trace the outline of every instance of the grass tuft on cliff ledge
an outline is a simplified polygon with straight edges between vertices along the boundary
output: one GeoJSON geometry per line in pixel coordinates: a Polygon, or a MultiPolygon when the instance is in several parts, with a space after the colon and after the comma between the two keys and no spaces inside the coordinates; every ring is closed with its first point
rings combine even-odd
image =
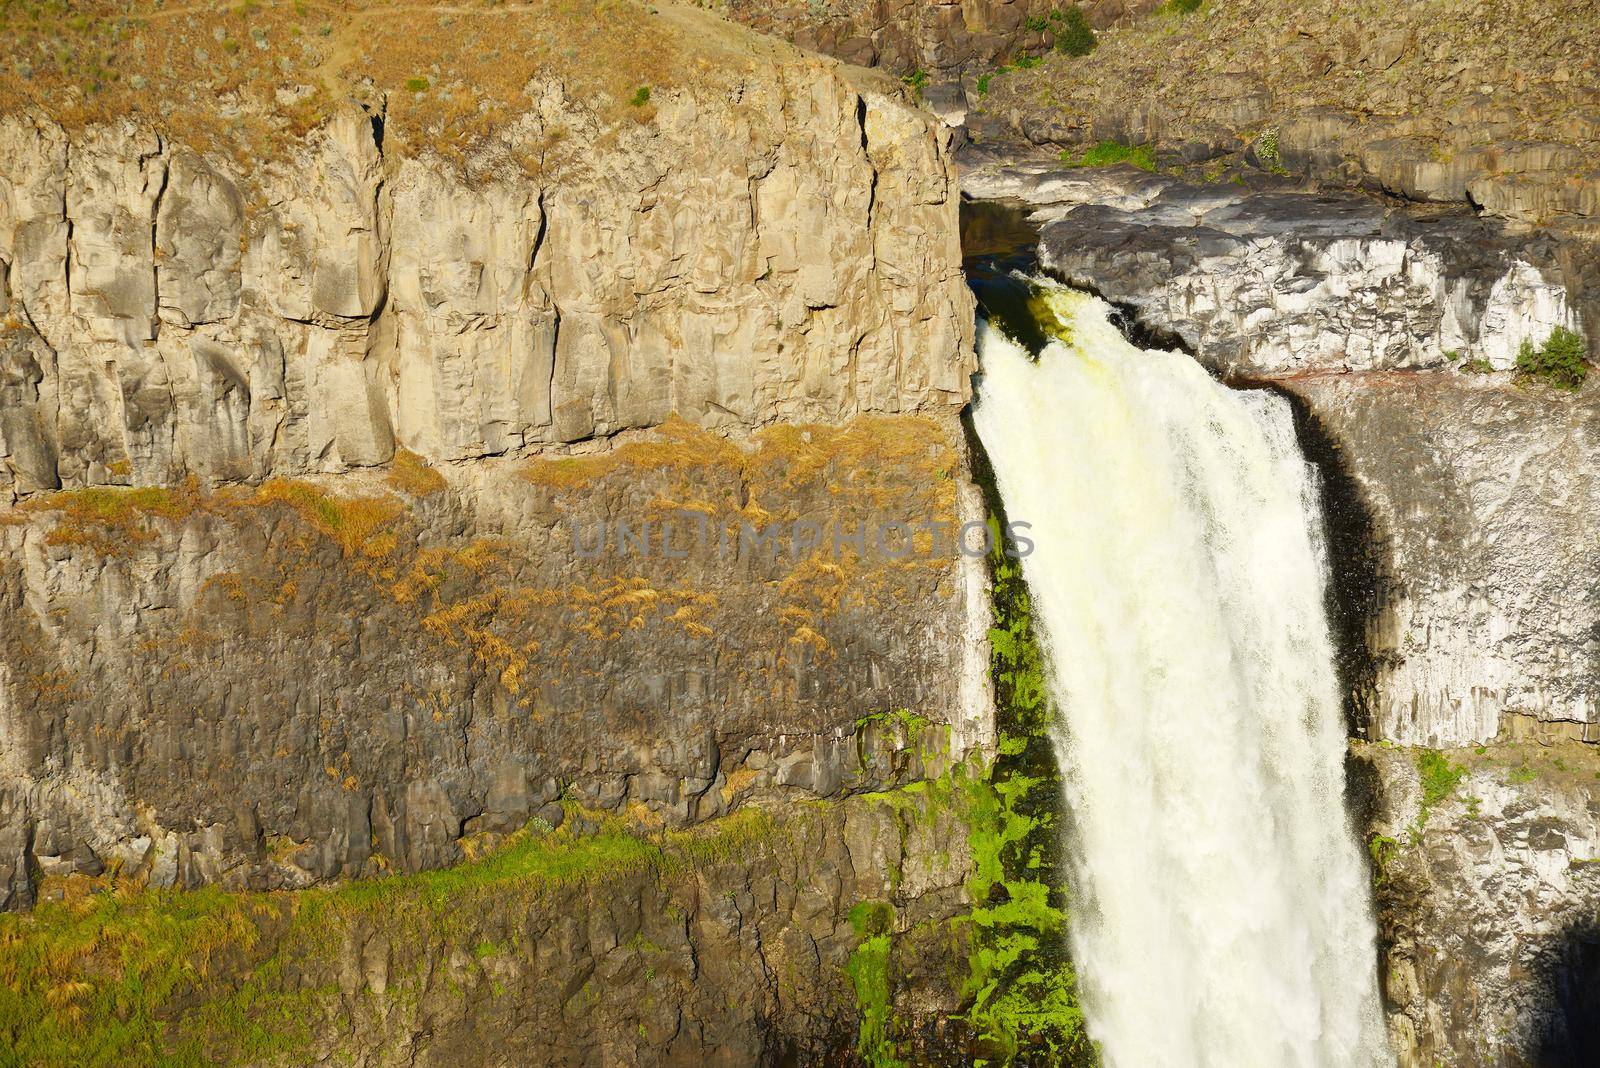
{"type": "Polygon", "coordinates": [[[0,1065],[205,1065],[223,1063],[304,1063],[316,1007],[340,992],[307,983],[307,977],[327,970],[358,921],[416,939],[441,939],[463,948],[483,945],[473,916],[505,902],[535,902],[566,888],[592,886],[638,874],[666,880],[754,854],[783,832],[763,809],[748,807],[696,829],[646,836],[612,819],[588,836],[561,830],[539,834],[525,828],[483,859],[452,868],[296,892],[240,893],[209,887],[194,891],[159,891],[78,883],[65,901],[42,905],[30,914],[0,914],[0,1065]]]}

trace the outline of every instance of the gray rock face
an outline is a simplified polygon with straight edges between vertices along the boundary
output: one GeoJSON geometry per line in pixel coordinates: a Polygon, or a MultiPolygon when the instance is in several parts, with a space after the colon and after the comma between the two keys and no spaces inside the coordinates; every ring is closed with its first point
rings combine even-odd
{"type": "Polygon", "coordinates": [[[657,823],[685,827],[754,801],[841,796],[922,776],[912,757],[878,758],[897,733],[872,718],[907,709],[951,734],[937,751],[955,757],[992,746],[983,563],[954,552],[954,526],[982,517],[976,491],[963,481],[958,428],[903,416],[838,430],[777,428],[748,451],[679,422],[667,437],[568,459],[471,463],[397,484],[349,473],[317,483],[274,480],[257,489],[144,491],[142,498],[48,497],[8,514],[0,532],[0,887],[13,907],[30,899],[33,865],[60,876],[111,868],[154,885],[294,888],[332,879],[441,867],[535,817],[559,824],[563,796],[599,811],[641,813],[657,823]],[[881,524],[950,523],[945,548],[907,556],[881,524]],[[814,547],[797,545],[794,523],[815,524],[814,547]]]}
{"type": "Polygon", "coordinates": [[[868,79],[859,85],[832,63],[752,77],[738,103],[703,89],[660,92],[651,122],[605,127],[551,85],[522,123],[566,130],[575,170],[539,178],[505,167],[470,183],[433,156],[385,158],[373,116],[350,105],[288,153],[244,175],[130,121],[71,134],[45,117],[11,114],[0,121],[0,277],[5,283],[0,383],[7,401],[0,445],[0,492],[12,497],[59,485],[170,484],[190,475],[213,482],[384,464],[400,444],[435,460],[500,455],[660,424],[672,413],[722,428],[961,404],[971,366],[971,301],[960,276],[951,170],[933,121],[868,79]],[[579,142],[606,142],[604,164],[579,142]]]}
{"type": "Polygon", "coordinates": [[[1600,975],[1600,934],[1594,922],[1600,911],[1600,800],[1593,749],[1571,744],[1512,746],[1449,754],[1469,770],[1449,795],[1422,812],[1423,786],[1410,753],[1367,746],[1360,754],[1381,799],[1372,829],[1379,841],[1378,893],[1385,945],[1384,978],[1391,1033],[1401,1068],[1425,1068],[1440,1063],[1477,1068],[1497,1065],[1591,1064],[1598,1049],[1594,994],[1600,975]]]}
{"type": "Polygon", "coordinates": [[[1372,662],[1370,705],[1365,711],[1372,736],[1415,745],[1457,746],[1496,738],[1509,713],[1532,717],[1578,738],[1600,739],[1600,459],[1600,392],[1591,387],[1575,398],[1542,387],[1518,387],[1500,376],[1439,372],[1302,376],[1280,381],[1303,404],[1327,454],[1354,485],[1339,507],[1352,510],[1365,550],[1351,536],[1344,553],[1370,553],[1376,574],[1365,609],[1364,646],[1372,662]]]}
{"type": "Polygon", "coordinates": [[[1133,309],[1143,327],[1179,341],[1212,369],[1235,376],[1441,367],[1465,358],[1486,359],[1497,371],[1511,368],[1522,340],[1542,343],[1555,327],[1579,325],[1576,302],[1559,267],[1555,241],[1506,236],[1498,224],[1457,216],[1424,220],[1358,195],[1242,191],[1228,187],[1196,186],[1126,168],[1085,174],[1037,160],[1022,169],[995,162],[970,169],[962,181],[971,196],[1020,198],[1035,208],[1042,265],[1064,279],[1133,309]]]}

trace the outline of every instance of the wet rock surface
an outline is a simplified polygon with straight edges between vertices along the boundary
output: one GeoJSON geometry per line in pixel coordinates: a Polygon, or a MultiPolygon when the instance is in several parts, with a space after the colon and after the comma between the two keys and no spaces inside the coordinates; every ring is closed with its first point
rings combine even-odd
{"type": "Polygon", "coordinates": [[[1268,179],[1256,191],[1225,185],[1196,185],[1129,167],[1094,170],[1069,168],[1050,158],[976,149],[963,154],[963,185],[970,196],[1021,200],[1040,229],[1039,256],[1042,265],[1069,283],[1087,287],[1132,311],[1141,327],[1184,347],[1221,374],[1245,377],[1307,372],[1435,368],[1477,358],[1499,371],[1509,369],[1523,340],[1539,344],[1557,327],[1576,327],[1596,305],[1585,273],[1565,270],[1564,245],[1554,235],[1509,233],[1501,224],[1458,213],[1425,217],[1356,193],[1307,193],[1268,179]]]}

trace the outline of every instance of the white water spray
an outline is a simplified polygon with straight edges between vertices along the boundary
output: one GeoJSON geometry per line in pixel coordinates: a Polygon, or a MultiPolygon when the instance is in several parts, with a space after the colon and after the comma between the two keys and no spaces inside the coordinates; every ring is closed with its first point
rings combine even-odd
{"type": "Polygon", "coordinates": [[[1031,522],[1035,551],[1023,560],[1063,722],[1056,739],[1072,829],[1071,942],[1090,1030],[1111,1068],[1353,1068],[1391,1064],[1379,1009],[1367,874],[1343,804],[1343,724],[1323,603],[1324,575],[1314,477],[1297,451],[1288,404],[1274,395],[1226,389],[1183,354],[1139,350],[1114,329],[1103,301],[1043,282],[1033,305],[1052,340],[1036,361],[998,329],[984,326],[979,338],[983,374],[974,418],[1011,520],[1031,522]]]}

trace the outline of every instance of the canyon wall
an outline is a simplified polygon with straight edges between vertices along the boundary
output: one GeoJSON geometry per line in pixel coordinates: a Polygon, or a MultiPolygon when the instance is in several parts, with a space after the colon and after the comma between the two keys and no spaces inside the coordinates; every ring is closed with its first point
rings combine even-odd
{"type": "Polygon", "coordinates": [[[224,158],[201,156],[158,128],[133,121],[69,130],[41,114],[6,115],[0,127],[0,270],[5,409],[0,465],[8,495],[84,485],[218,482],[386,464],[400,445],[436,461],[502,455],[659,424],[672,414],[722,429],[962,404],[971,367],[970,302],[960,276],[949,165],[928,119],[868,77],[861,87],[838,64],[812,60],[773,65],[726,95],[706,89],[658,90],[650,121],[599,122],[551,82],[519,123],[522,140],[555,136],[569,165],[543,176],[503,167],[470,182],[435,155],[385,156],[382,145],[404,133],[378,107],[339,106],[333,119],[244,176],[224,158]]]}
{"type": "Polygon", "coordinates": [[[397,474],[267,482],[256,488],[67,491],[32,502],[5,520],[3,718],[9,897],[32,900],[34,877],[117,872],[159,886],[268,889],[454,864],[476,836],[508,834],[534,818],[559,826],[563,800],[682,827],[753,801],[874,789],[920,775],[902,766],[887,778],[862,757],[862,725],[901,712],[950,728],[954,757],[989,746],[981,562],[955,550],[956,525],[981,518],[951,425],[901,416],[834,428],[774,428],[747,449],[679,422],[652,438],[592,456],[464,465],[442,476],[408,454],[397,474]],[[943,545],[917,525],[948,523],[943,545]]]}
{"type": "Polygon", "coordinates": [[[852,1046],[864,999],[894,999],[917,1022],[955,1011],[966,950],[948,924],[983,903],[966,849],[978,816],[959,805],[911,819],[930,782],[985,782],[995,745],[984,553],[957,548],[959,526],[985,519],[957,416],[974,369],[972,302],[962,276],[949,136],[890,78],[798,52],[688,8],[619,10],[595,46],[633,48],[599,72],[551,55],[547,32],[577,44],[594,29],[557,4],[503,12],[411,11],[402,34],[364,8],[317,32],[289,10],[125,13],[146,58],[178,42],[159,109],[143,73],[91,97],[61,69],[0,70],[0,910],[38,909],[6,922],[8,947],[69,938],[87,909],[103,936],[62,975],[28,965],[5,990],[4,1042],[37,1058],[247,1060],[287,1049],[381,1063],[456,1063],[471,1045],[544,1063],[747,1063],[852,1046]],[[434,39],[481,44],[481,84],[414,64],[434,39]],[[866,939],[894,935],[903,981],[846,975],[866,939]],[[194,924],[160,956],[124,957],[150,941],[143,915],[194,924]],[[99,1027],[78,1053],[58,1045],[82,1018],[99,1027]]]}
{"type": "Polygon", "coordinates": [[[957,727],[961,750],[984,746],[981,652],[965,637],[983,618],[972,562],[952,547],[886,557],[873,541],[881,523],[962,522],[977,515],[953,419],[973,367],[971,301],[960,272],[953,176],[940,131],[884,78],[737,36],[755,66],[659,89],[634,115],[568,97],[557,79],[530,83],[536,105],[460,167],[379,98],[335,102],[329,120],[247,168],[226,151],[204,153],[136,118],[82,125],[32,110],[0,119],[0,251],[6,392],[0,462],[12,508],[4,517],[7,628],[5,764],[12,896],[28,900],[29,871],[140,870],[159,885],[295,886],[387,865],[412,871],[458,860],[462,834],[511,829],[571,791],[607,809],[637,802],[680,824],[725,812],[733,783],[837,793],[857,719],[902,708],[957,727]],[[818,528],[811,545],[742,540],[796,520],[818,528]],[[494,153],[535,140],[562,159],[512,167],[494,153]],[[583,555],[580,542],[611,525],[645,539],[583,555]],[[664,539],[669,520],[680,538],[714,536],[685,563],[664,539]],[[518,461],[575,442],[596,456],[518,461]]]}

